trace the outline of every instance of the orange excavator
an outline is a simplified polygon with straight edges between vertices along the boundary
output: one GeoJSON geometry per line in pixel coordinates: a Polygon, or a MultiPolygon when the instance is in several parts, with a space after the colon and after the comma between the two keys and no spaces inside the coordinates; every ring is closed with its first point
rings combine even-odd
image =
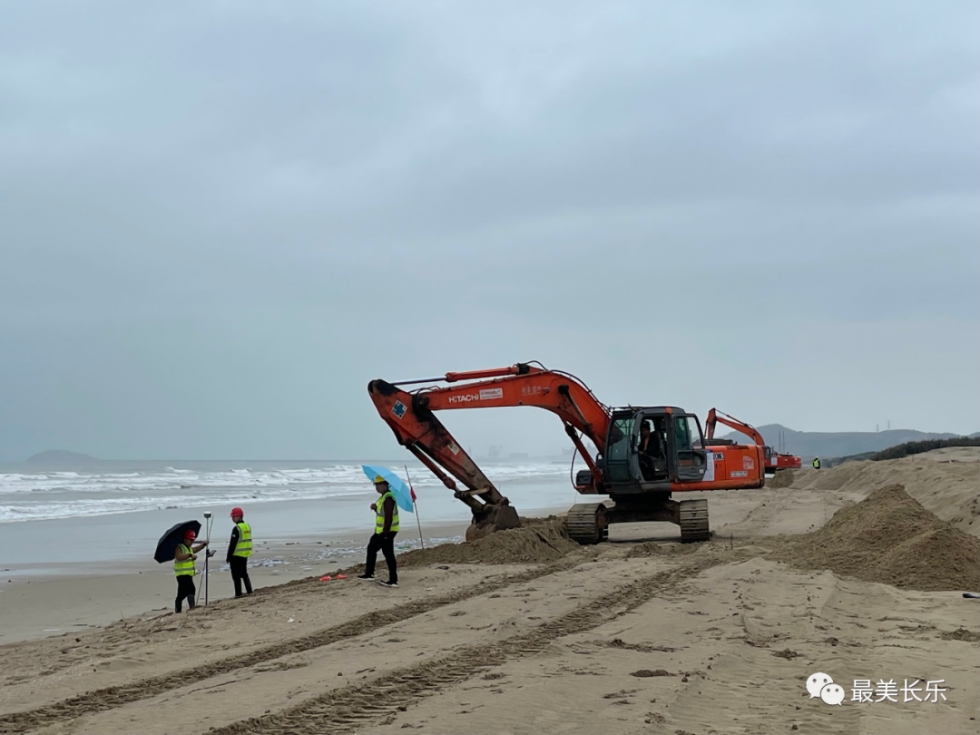
{"type": "Polygon", "coordinates": [[[698,541],[710,538],[707,499],[675,500],[673,494],[725,489],[758,488],[765,484],[763,446],[728,444],[707,448],[698,417],[674,406],[609,408],[580,380],[568,373],[547,369],[539,363],[519,363],[510,367],[464,372],[451,372],[436,378],[390,383],[380,379],[369,382],[368,392],[379,413],[402,445],[427,467],[472,510],[473,520],[465,535],[468,541],[496,531],[521,526],[517,511],[459,445],[435,415],[437,411],[470,408],[534,406],[556,413],[588,468],[578,471],[573,485],[581,495],[608,496],[604,501],[575,504],[566,515],[569,537],[585,545],[607,540],[610,523],[668,521],[680,526],[681,541],[698,541]],[[583,437],[591,441],[598,453],[593,458],[585,448],[583,437]],[[431,385],[407,391],[402,386],[441,383],[450,385],[431,385]]]}
{"type": "Polygon", "coordinates": [[[760,432],[750,425],[713,408],[707,414],[705,426],[706,442],[704,446],[713,448],[733,444],[733,440],[715,438],[714,434],[717,423],[721,423],[751,438],[759,446],[763,447],[765,459],[765,471],[770,474],[780,470],[801,468],[802,462],[799,456],[788,454],[778,453],[770,446],[766,445],[765,440],[760,432]]]}

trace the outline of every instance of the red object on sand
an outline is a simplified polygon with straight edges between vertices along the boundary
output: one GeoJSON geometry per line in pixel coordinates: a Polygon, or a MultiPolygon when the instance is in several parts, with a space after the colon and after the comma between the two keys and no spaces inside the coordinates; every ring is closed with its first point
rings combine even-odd
{"type": "Polygon", "coordinates": [[[346,575],[338,574],[336,577],[336,579],[346,579],[346,575]]]}
{"type": "Polygon", "coordinates": [[[332,578],[328,575],[320,578],[320,581],[331,581],[332,578]]]}

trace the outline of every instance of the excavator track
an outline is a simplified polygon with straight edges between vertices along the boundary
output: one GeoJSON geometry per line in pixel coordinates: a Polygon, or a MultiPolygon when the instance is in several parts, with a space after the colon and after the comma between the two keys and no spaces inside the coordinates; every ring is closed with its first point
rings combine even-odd
{"type": "Polygon", "coordinates": [[[678,511],[682,542],[693,542],[706,540],[710,538],[708,511],[708,501],[703,499],[680,501],[678,511]]]}
{"type": "Polygon", "coordinates": [[[602,503],[575,504],[567,513],[566,522],[568,533],[570,538],[580,544],[596,544],[608,539],[608,526],[604,521],[603,515],[606,506],[602,503]]]}

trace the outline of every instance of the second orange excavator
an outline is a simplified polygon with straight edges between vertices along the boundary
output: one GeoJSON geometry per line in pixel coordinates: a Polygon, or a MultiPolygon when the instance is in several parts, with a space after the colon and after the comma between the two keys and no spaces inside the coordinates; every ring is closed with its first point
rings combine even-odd
{"type": "Polygon", "coordinates": [[[575,504],[566,515],[569,536],[584,545],[608,539],[608,526],[614,523],[663,521],[680,525],[681,541],[698,541],[710,538],[707,499],[675,500],[673,494],[763,487],[765,480],[765,445],[729,443],[708,447],[697,416],[674,406],[609,408],[580,380],[567,373],[548,369],[538,363],[519,363],[509,367],[467,372],[451,372],[436,378],[391,383],[380,379],[369,382],[368,391],[373,403],[402,446],[406,447],[472,510],[473,520],[466,534],[468,541],[495,531],[520,526],[519,514],[449,433],[434,413],[443,410],[513,406],[536,406],[556,413],[588,468],[578,471],[573,485],[580,495],[609,496],[603,501],[575,504]],[[582,438],[590,440],[597,450],[595,458],[588,453],[582,438]],[[401,386],[429,384],[409,392],[401,386]]]}
{"type": "Polygon", "coordinates": [[[765,440],[760,432],[752,426],[722,412],[712,407],[706,418],[706,446],[717,447],[736,443],[732,440],[715,438],[714,434],[717,423],[721,423],[753,439],[756,444],[763,447],[765,459],[765,471],[769,473],[789,469],[800,469],[802,462],[799,456],[777,452],[770,446],[765,444],[765,440]]]}

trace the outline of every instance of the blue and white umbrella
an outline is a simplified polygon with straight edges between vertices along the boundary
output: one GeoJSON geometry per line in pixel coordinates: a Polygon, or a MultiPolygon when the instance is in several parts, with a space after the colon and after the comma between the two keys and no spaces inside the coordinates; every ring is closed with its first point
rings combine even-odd
{"type": "Polygon", "coordinates": [[[376,477],[381,477],[387,482],[398,506],[403,510],[414,513],[413,493],[409,485],[396,474],[388,468],[378,466],[362,465],[362,469],[370,480],[374,481],[376,477]]]}

